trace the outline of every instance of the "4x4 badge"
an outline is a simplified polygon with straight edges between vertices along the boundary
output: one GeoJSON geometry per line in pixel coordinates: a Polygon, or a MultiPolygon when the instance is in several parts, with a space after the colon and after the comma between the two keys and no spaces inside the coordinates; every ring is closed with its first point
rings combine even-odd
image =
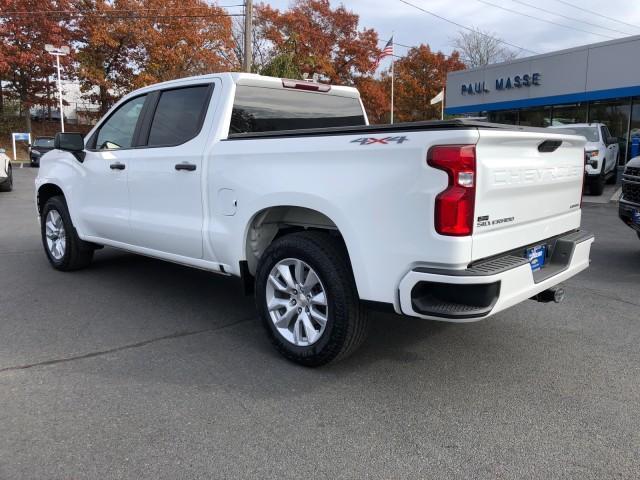
{"type": "Polygon", "coordinates": [[[364,137],[352,140],[350,143],[358,143],[361,145],[384,144],[394,143],[401,144],[409,140],[406,136],[396,136],[392,137],[385,137],[381,138],[371,137],[364,137]]]}

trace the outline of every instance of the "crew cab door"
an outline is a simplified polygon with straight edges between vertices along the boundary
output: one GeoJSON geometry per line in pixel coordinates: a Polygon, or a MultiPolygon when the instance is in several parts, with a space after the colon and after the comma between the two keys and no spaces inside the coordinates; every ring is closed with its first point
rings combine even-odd
{"type": "Polygon", "coordinates": [[[203,156],[206,134],[202,128],[213,89],[213,82],[156,91],[150,94],[152,106],[146,111],[141,135],[145,148],[139,149],[129,171],[128,181],[131,211],[130,220],[134,245],[189,258],[203,258],[203,205],[202,194],[203,156]]]}
{"type": "Polygon", "coordinates": [[[145,104],[148,99],[147,95],[141,95],[126,101],[104,120],[86,143],[86,152],[83,164],[83,176],[77,184],[73,195],[77,200],[77,208],[79,212],[79,226],[84,235],[130,244],[132,238],[129,223],[130,208],[129,204],[128,175],[131,162],[137,154],[136,143],[145,104]]]}

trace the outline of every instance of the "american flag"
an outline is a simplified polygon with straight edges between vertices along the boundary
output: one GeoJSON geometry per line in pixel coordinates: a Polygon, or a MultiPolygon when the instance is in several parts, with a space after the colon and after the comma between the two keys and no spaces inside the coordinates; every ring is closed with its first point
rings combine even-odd
{"type": "Polygon", "coordinates": [[[375,64],[375,68],[377,69],[381,60],[388,56],[392,56],[393,54],[393,37],[391,37],[384,48],[381,52],[377,59],[375,64]]]}

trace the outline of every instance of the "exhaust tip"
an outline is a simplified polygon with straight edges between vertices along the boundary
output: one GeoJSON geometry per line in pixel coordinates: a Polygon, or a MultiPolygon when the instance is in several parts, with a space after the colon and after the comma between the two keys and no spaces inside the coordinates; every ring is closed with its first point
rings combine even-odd
{"type": "Polygon", "coordinates": [[[555,286],[557,287],[552,287],[536,295],[532,299],[542,303],[550,303],[548,302],[560,303],[564,301],[566,293],[564,288],[560,286],[555,286]]]}

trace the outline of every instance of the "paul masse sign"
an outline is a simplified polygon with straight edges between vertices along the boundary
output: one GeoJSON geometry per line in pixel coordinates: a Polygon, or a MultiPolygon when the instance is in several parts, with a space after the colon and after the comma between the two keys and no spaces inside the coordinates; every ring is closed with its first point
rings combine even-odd
{"type": "MultiPolygon", "coordinates": [[[[509,90],[515,88],[519,88],[535,86],[540,86],[541,74],[537,72],[536,73],[502,77],[495,79],[495,91],[509,90]]],[[[461,95],[472,95],[489,93],[490,91],[486,86],[485,81],[472,83],[461,85],[461,95]]]]}

